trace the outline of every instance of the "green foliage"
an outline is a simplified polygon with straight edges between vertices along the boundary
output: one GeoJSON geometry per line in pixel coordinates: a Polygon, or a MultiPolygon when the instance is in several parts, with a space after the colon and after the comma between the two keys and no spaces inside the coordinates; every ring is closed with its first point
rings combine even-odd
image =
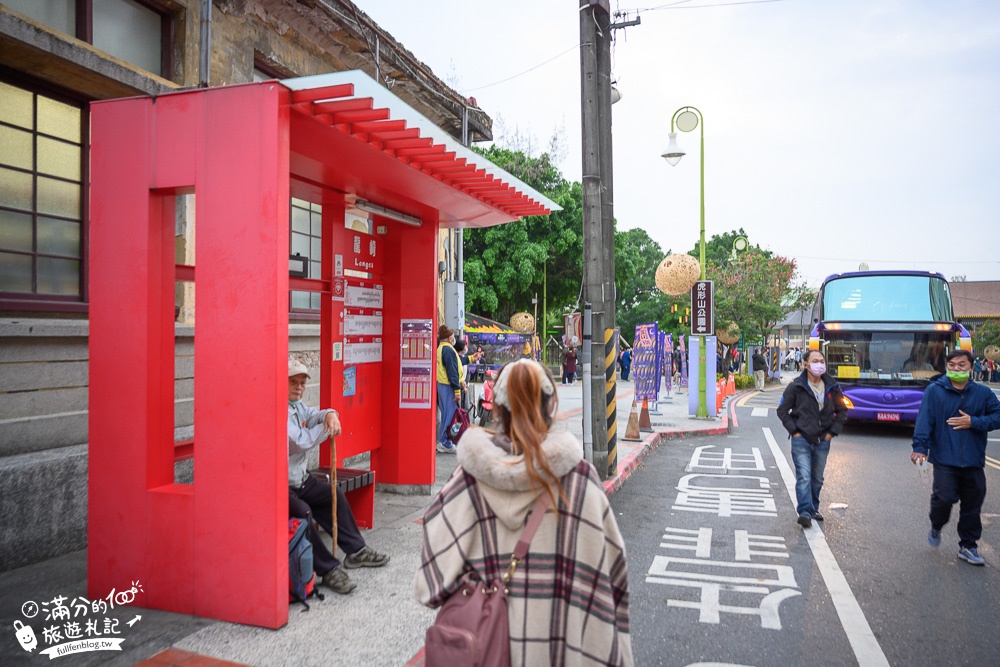
{"type": "Polygon", "coordinates": [[[681,301],[688,301],[687,297],[671,297],[661,292],[655,285],[655,270],[666,254],[657,242],[650,238],[644,229],[637,228],[615,233],[616,311],[616,322],[626,340],[632,341],[637,323],[656,322],[662,331],[674,333],[675,337],[683,328],[669,313],[671,304],[681,301]]]}
{"type": "Polygon", "coordinates": [[[707,262],[707,276],[716,283],[716,322],[735,322],[747,338],[757,338],[766,336],[777,322],[782,320],[787,312],[811,304],[816,296],[806,286],[795,284],[796,272],[796,261],[756,248],[752,248],[721,265],[714,262],[707,262]]]}
{"type": "Polygon", "coordinates": [[[988,320],[978,326],[972,334],[972,339],[973,347],[977,355],[981,356],[986,347],[993,345],[1000,346],[1000,320],[988,320]]]}
{"type": "Polygon", "coordinates": [[[550,311],[575,302],[580,290],[582,274],[582,185],[565,181],[546,153],[535,159],[517,151],[494,146],[476,150],[504,169],[559,204],[564,209],[545,217],[530,217],[511,223],[480,229],[468,229],[464,235],[466,310],[506,322],[512,314],[520,310],[530,310],[531,298],[537,293],[541,296],[546,278],[550,311]]]}
{"type": "Polygon", "coordinates": [[[754,386],[754,379],[752,376],[744,374],[738,374],[734,376],[735,388],[738,390],[749,388],[754,386]]]}
{"type": "MultiPolygon", "coordinates": [[[[706,264],[727,267],[732,260],[733,242],[739,236],[748,237],[746,232],[742,228],[718,235],[712,235],[711,239],[706,242],[705,252],[706,264]]],[[[696,241],[694,249],[687,253],[700,259],[700,241],[696,241]]],[[[759,246],[755,249],[769,257],[773,254],[769,251],[761,250],[759,246]]]]}

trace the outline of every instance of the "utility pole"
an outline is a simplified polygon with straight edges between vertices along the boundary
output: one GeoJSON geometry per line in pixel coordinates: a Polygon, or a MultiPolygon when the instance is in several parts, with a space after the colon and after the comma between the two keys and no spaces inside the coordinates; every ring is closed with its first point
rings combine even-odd
{"type": "Polygon", "coordinates": [[[614,238],[613,219],[610,60],[611,27],[609,0],[579,0],[581,55],[581,82],[583,189],[584,301],[592,306],[592,339],[590,343],[590,400],[584,402],[584,416],[593,438],[593,464],[603,480],[616,474],[616,431],[614,358],[608,364],[607,341],[614,347],[613,333],[615,322],[614,283],[614,238]]]}

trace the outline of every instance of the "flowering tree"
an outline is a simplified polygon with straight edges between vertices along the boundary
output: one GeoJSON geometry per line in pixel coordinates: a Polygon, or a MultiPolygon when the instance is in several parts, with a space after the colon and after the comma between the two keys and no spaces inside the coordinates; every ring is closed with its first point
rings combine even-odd
{"type": "Polygon", "coordinates": [[[707,276],[716,282],[716,322],[732,321],[736,323],[747,337],[758,338],[766,336],[789,311],[811,306],[816,294],[803,284],[797,284],[796,261],[758,248],[753,248],[722,263],[708,261],[707,276]]]}

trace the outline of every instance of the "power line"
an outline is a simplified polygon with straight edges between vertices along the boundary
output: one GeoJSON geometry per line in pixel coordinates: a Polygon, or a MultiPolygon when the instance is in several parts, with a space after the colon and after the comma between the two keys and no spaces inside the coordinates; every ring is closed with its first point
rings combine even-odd
{"type": "Polygon", "coordinates": [[[508,77],[489,84],[481,85],[473,88],[465,89],[464,93],[469,93],[491,87],[514,79],[530,72],[555,60],[569,52],[582,46],[582,43],[577,43],[556,55],[526,70],[508,77]]]}

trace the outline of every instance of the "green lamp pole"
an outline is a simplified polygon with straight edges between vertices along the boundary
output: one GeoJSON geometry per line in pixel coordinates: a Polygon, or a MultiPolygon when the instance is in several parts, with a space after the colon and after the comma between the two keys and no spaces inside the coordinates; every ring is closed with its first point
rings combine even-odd
{"type": "MultiPolygon", "coordinates": [[[[684,132],[689,132],[700,126],[700,240],[699,245],[701,274],[699,280],[706,281],[705,238],[704,158],[704,123],[702,114],[697,108],[686,106],[677,110],[672,116],[668,147],[662,155],[671,166],[675,166],[686,153],[677,145],[675,127],[684,132]]],[[[706,364],[707,352],[705,348],[706,340],[705,336],[699,336],[699,356],[698,365],[699,391],[696,418],[708,418],[706,384],[706,364]]]]}

